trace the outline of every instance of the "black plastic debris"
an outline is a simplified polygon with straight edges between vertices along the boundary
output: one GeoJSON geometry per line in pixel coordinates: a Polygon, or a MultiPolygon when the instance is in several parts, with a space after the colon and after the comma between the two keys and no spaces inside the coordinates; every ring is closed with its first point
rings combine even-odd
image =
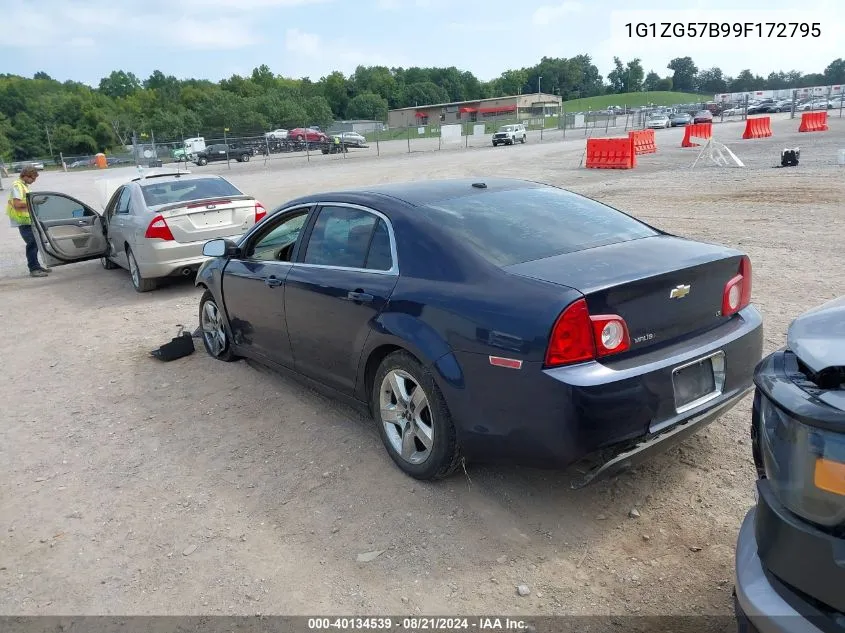
{"type": "Polygon", "coordinates": [[[152,356],[162,361],[167,362],[175,360],[192,354],[195,350],[192,334],[188,332],[184,332],[184,326],[179,325],[179,333],[169,342],[164,344],[159,348],[150,352],[152,356]]]}
{"type": "Polygon", "coordinates": [[[781,166],[784,167],[797,166],[799,162],[800,154],[800,148],[793,148],[791,149],[783,149],[781,153],[781,166]]]}

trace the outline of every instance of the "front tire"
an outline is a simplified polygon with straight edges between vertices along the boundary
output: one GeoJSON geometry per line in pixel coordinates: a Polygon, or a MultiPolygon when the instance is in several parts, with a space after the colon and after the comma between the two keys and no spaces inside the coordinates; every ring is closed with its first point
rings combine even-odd
{"type": "Polygon", "coordinates": [[[422,480],[435,480],[445,478],[454,472],[461,460],[456,431],[445,401],[431,374],[415,358],[405,351],[398,351],[387,356],[381,364],[374,380],[371,396],[371,411],[376,421],[381,439],[388,453],[398,467],[411,477],[422,480]]]}
{"type": "Polygon", "coordinates": [[[119,268],[119,266],[106,256],[100,258],[100,261],[103,268],[107,270],[111,270],[119,268]]]}
{"type": "Polygon", "coordinates": [[[211,291],[207,289],[202,296],[199,307],[199,317],[203,344],[207,352],[212,358],[225,362],[231,362],[239,359],[232,351],[223,316],[211,291]]]}
{"type": "Polygon", "coordinates": [[[129,265],[130,275],[134,289],[140,293],[148,292],[154,290],[157,285],[156,279],[149,279],[142,276],[136,260],[130,248],[127,246],[126,251],[129,265]]]}
{"type": "Polygon", "coordinates": [[[208,162],[206,158],[200,158],[199,160],[198,158],[197,165],[199,166],[203,166],[207,165],[208,162]]]}

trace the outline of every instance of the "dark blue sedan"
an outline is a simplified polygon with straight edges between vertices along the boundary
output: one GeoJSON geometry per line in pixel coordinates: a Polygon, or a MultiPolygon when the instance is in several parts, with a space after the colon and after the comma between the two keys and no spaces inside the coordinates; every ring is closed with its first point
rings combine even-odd
{"type": "Polygon", "coordinates": [[[747,255],[733,249],[672,236],[598,202],[553,186],[507,179],[414,182],[311,195],[285,203],[236,241],[208,241],[196,284],[206,289],[199,304],[203,342],[210,355],[226,362],[243,357],[304,377],[313,385],[366,407],[375,419],[387,452],[404,472],[421,480],[447,477],[463,460],[506,460],[541,467],[567,467],[578,462],[584,472],[574,486],[625,469],[682,440],[732,407],[751,388],[753,368],[762,357],[762,319],[751,303],[751,266],[747,255]]]}

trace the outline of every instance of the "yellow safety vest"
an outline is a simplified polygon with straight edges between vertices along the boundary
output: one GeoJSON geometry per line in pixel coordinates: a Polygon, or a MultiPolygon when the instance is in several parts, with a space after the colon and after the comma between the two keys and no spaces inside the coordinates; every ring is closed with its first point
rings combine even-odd
{"type": "Polygon", "coordinates": [[[15,188],[19,187],[23,195],[24,202],[29,191],[28,186],[20,178],[13,183],[7,203],[7,214],[12,221],[13,222],[19,225],[27,225],[32,224],[28,210],[19,210],[14,207],[13,204],[15,188]]]}

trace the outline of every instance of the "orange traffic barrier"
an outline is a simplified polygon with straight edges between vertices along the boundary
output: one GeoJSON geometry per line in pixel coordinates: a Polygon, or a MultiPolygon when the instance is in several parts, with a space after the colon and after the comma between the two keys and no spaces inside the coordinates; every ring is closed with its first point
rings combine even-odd
{"type": "Polygon", "coordinates": [[[604,169],[632,169],[636,164],[633,137],[623,138],[591,138],[587,140],[586,157],[586,167],[604,169]]]}
{"type": "Polygon", "coordinates": [[[742,137],[744,139],[765,138],[773,135],[771,128],[771,118],[767,116],[767,117],[746,118],[746,127],[742,137]]]}
{"type": "Polygon", "coordinates": [[[96,166],[101,169],[107,168],[108,164],[107,163],[107,159],[104,153],[99,153],[95,155],[94,162],[96,166]]]}
{"type": "Polygon", "coordinates": [[[712,123],[708,122],[709,123],[703,123],[693,124],[685,126],[685,134],[680,147],[696,147],[700,145],[691,141],[691,138],[708,139],[712,138],[712,123]]]}
{"type": "Polygon", "coordinates": [[[656,153],[657,149],[655,139],[655,134],[653,129],[648,129],[644,130],[635,130],[629,131],[629,136],[632,140],[634,145],[634,152],[638,155],[643,154],[656,153]]]}
{"type": "Polygon", "coordinates": [[[805,132],[828,131],[827,116],[828,115],[827,111],[815,111],[811,112],[803,112],[798,132],[805,132]]]}

